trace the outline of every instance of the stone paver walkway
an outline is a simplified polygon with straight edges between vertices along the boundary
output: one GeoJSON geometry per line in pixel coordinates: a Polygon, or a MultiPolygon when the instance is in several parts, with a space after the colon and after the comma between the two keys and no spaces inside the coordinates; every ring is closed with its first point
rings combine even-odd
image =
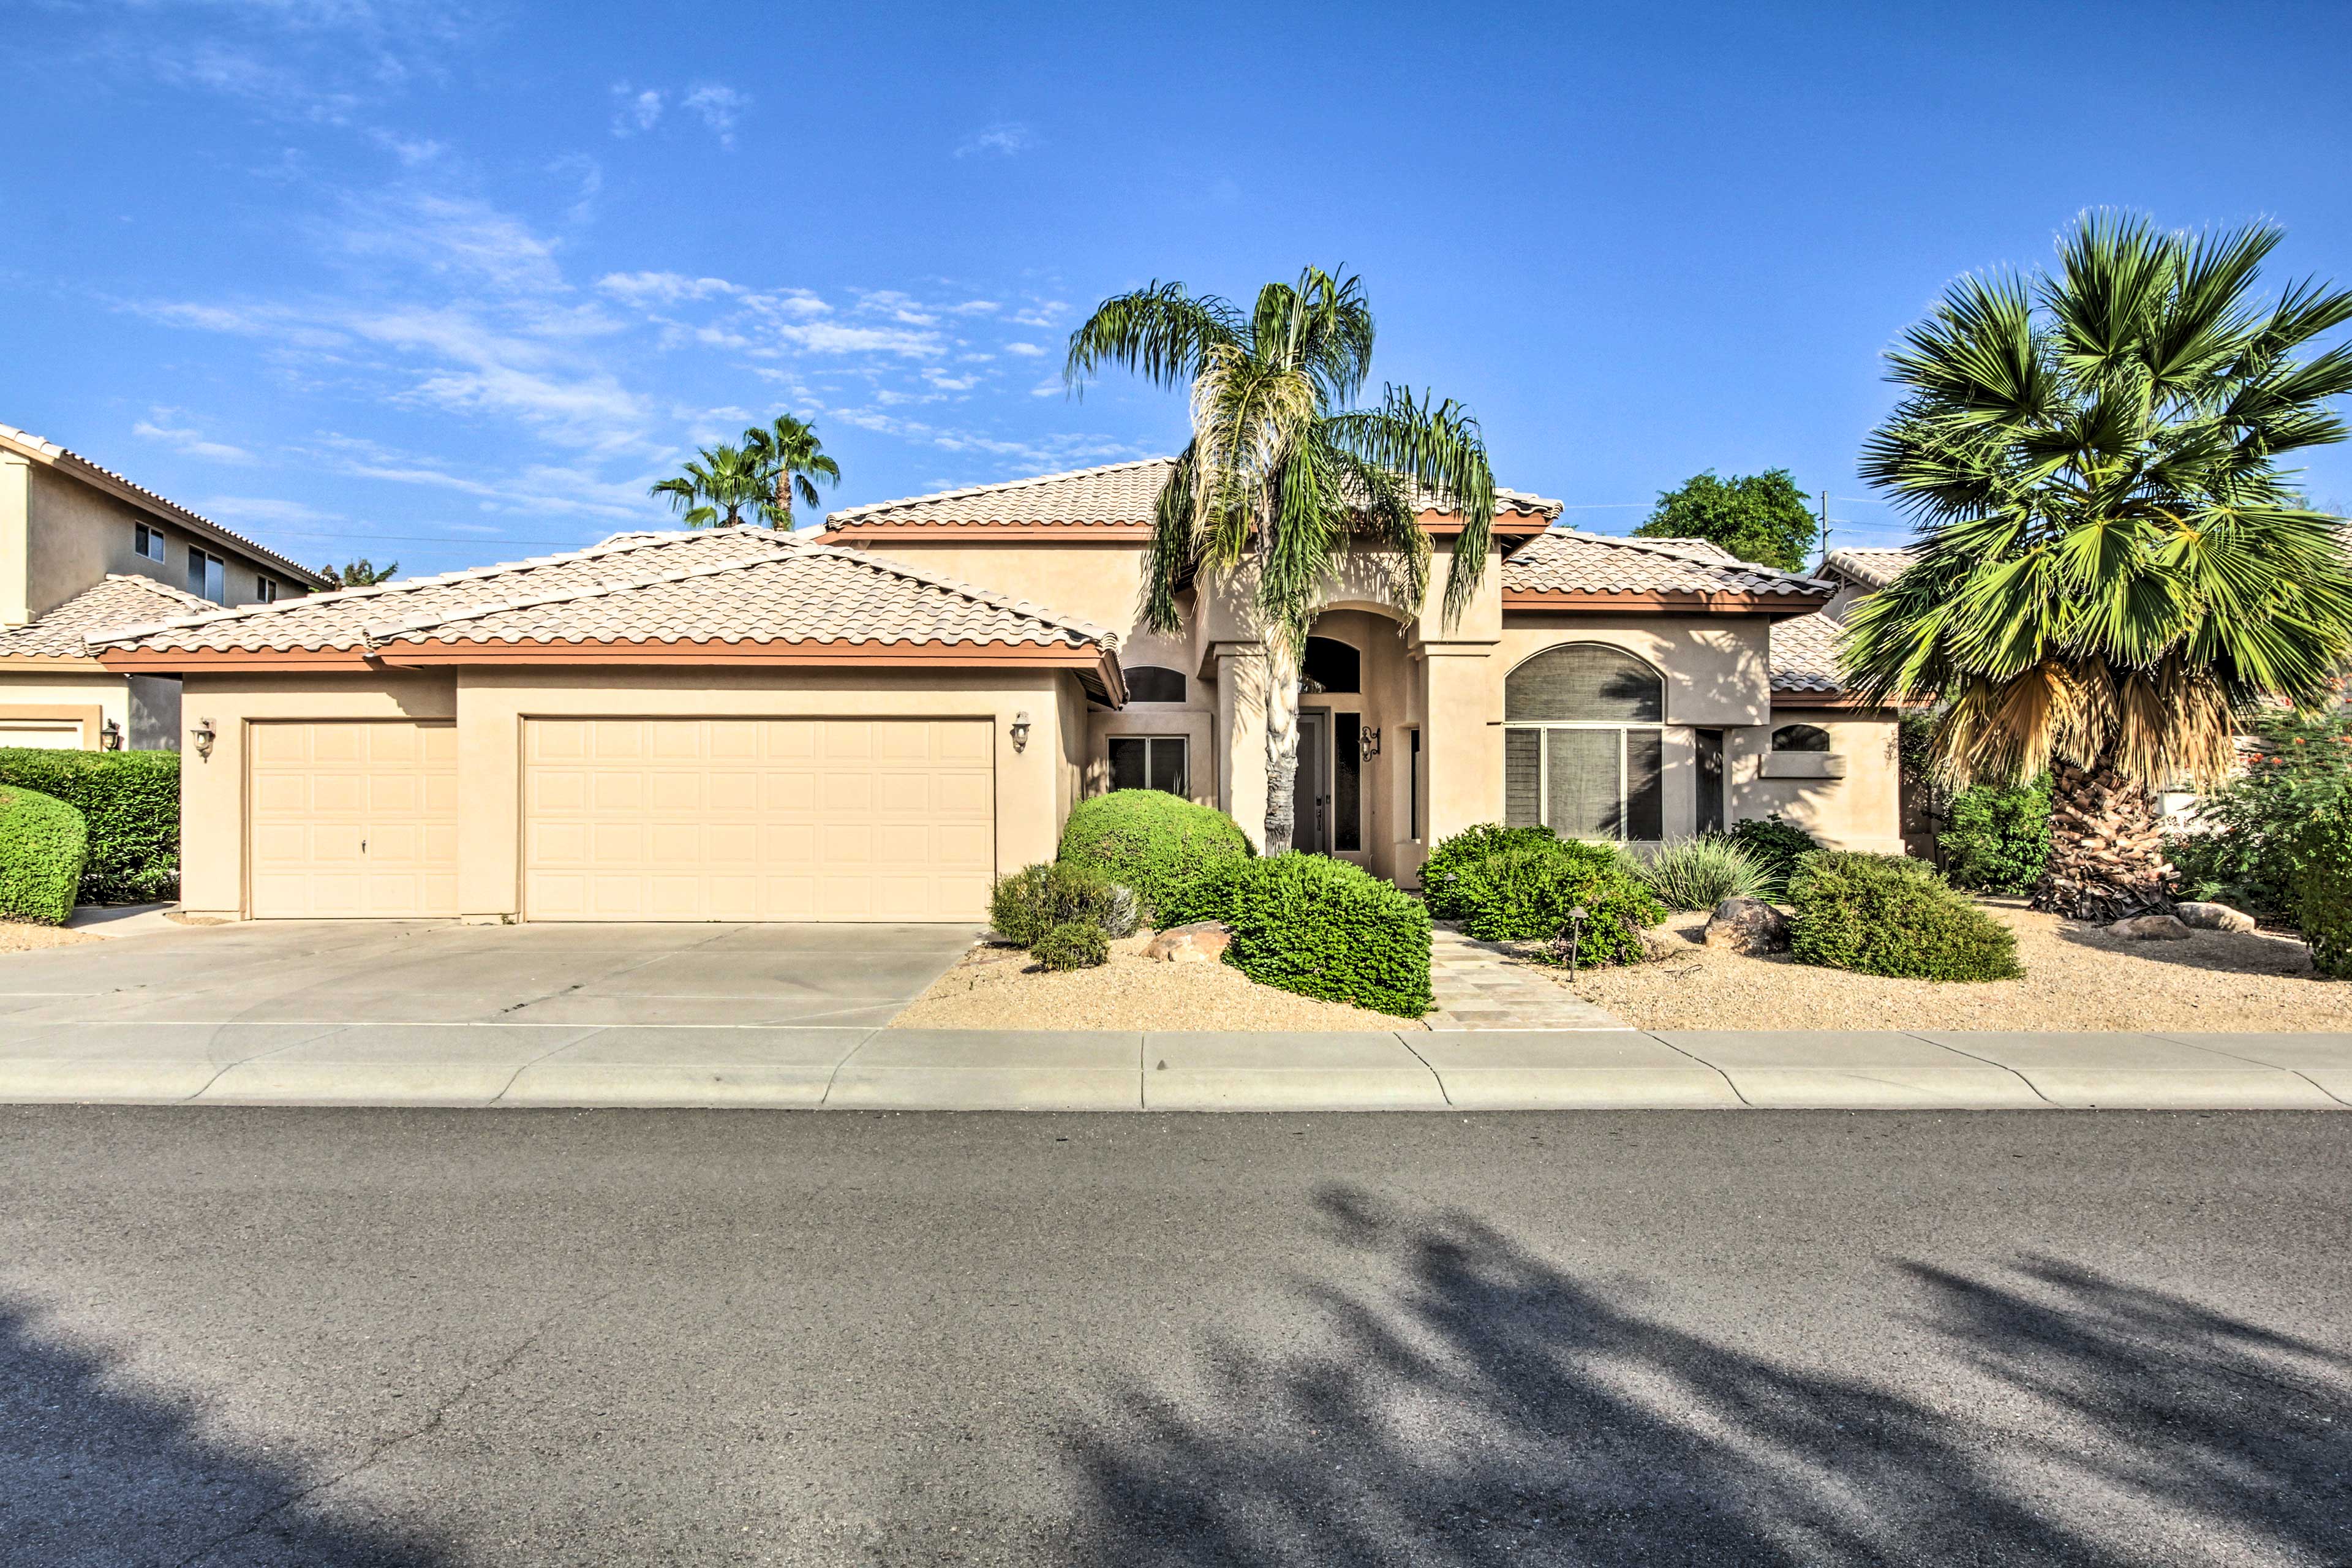
{"type": "Polygon", "coordinates": [[[1436,1009],[1426,1017],[1430,1029],[1470,1031],[1625,1029],[1625,1021],[1576,995],[1544,973],[1509,957],[1499,945],[1472,939],[1446,923],[1433,924],[1432,981],[1436,1009]]]}

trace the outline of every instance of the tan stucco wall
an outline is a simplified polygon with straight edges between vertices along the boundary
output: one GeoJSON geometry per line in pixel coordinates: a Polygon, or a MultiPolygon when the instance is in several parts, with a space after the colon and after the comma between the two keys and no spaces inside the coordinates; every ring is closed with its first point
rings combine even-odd
{"type": "Polygon", "coordinates": [[[257,600],[257,574],[267,571],[288,598],[299,595],[303,588],[277,569],[227,546],[193,540],[189,531],[47,467],[15,460],[30,473],[23,549],[17,550],[8,519],[6,463],[0,460],[0,618],[15,624],[40,616],[113,574],[142,574],[185,590],[189,548],[193,542],[226,562],[226,604],[236,606],[257,600]],[[134,524],[144,521],[166,536],[167,559],[160,563],[134,554],[134,524]],[[11,573],[21,572],[23,612],[16,613],[11,573]]]}
{"type": "Polygon", "coordinates": [[[1903,853],[1900,814],[1899,726],[1892,713],[1774,708],[1768,724],[1729,731],[1726,738],[1726,771],[1729,821],[1763,817],[1776,812],[1811,832],[1832,848],[1903,853]],[[1773,729],[1790,722],[1815,725],[1830,732],[1832,755],[1843,758],[1847,771],[1843,778],[1770,779],[1761,776],[1773,729]]]}
{"type": "MultiPolygon", "coordinates": [[[[100,709],[101,721],[111,721],[128,739],[132,730],[127,679],[100,670],[85,673],[43,672],[0,670],[0,716],[15,717],[20,710],[67,707],[100,709]]],[[[0,737],[0,746],[11,743],[0,737]]]]}

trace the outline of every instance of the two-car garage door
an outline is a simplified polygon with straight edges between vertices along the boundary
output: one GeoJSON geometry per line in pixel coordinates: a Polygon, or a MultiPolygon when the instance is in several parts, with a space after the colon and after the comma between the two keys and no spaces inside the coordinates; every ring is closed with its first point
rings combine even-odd
{"type": "MultiPolygon", "coordinates": [[[[983,918],[994,863],[992,730],[984,720],[530,719],[522,726],[521,872],[523,917],[541,921],[964,921],[983,918]]],[[[454,727],[446,724],[310,722],[254,724],[250,769],[250,907],[255,917],[429,916],[457,914],[457,822],[460,806],[454,727]]]]}

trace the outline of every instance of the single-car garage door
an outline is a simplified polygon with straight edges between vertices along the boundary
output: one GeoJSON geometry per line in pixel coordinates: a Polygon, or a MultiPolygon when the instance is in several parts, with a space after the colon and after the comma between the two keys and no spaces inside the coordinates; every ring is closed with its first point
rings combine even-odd
{"type": "Polygon", "coordinates": [[[455,726],[402,721],[257,722],[250,727],[248,774],[249,900],[254,918],[446,917],[457,913],[457,789],[455,726]]]}
{"type": "Polygon", "coordinates": [[[524,917],[536,920],[931,921],[983,920],[994,865],[992,731],[987,721],[727,719],[526,720],[524,755],[524,917]]]}

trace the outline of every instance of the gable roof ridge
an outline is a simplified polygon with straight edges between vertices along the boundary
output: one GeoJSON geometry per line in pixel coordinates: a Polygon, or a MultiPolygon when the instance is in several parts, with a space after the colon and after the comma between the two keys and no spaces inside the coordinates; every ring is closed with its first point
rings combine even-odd
{"type": "Polygon", "coordinates": [[[215,608],[212,602],[155,578],[138,573],[108,573],[100,584],[117,582],[131,584],[161,598],[187,605],[215,608]]]}
{"type": "Polygon", "coordinates": [[[264,604],[219,607],[205,612],[110,631],[102,641],[124,641],[166,630],[185,629],[228,619],[253,618],[348,601],[444,587],[504,574],[667,546],[723,533],[729,531],[647,531],[613,535],[597,544],[583,549],[454,571],[427,577],[404,579],[320,593],[264,604]]]}
{"type": "Polygon", "coordinates": [[[836,527],[842,519],[855,520],[866,513],[888,510],[919,503],[930,503],[964,499],[982,494],[1014,490],[1157,464],[1172,464],[1177,460],[1171,456],[1154,456],[1027,478],[997,481],[877,501],[825,514],[823,529],[836,527]]]}
{"type": "Polygon", "coordinates": [[[793,551],[778,548],[765,554],[725,561],[712,564],[629,577],[607,579],[589,585],[539,595],[464,605],[443,613],[428,612],[400,622],[362,626],[362,645],[371,647],[380,639],[411,636],[442,626],[507,612],[535,609],[625,592],[701,579],[788,559],[793,551]]]}
{"type": "Polygon", "coordinates": [[[1069,631],[1115,651],[1118,643],[1118,635],[1108,628],[1068,616],[1024,599],[1018,599],[938,573],[847,546],[806,544],[800,547],[808,554],[838,557],[887,574],[954,593],[973,602],[1023,616],[1057,628],[1069,631]]]}
{"type": "Polygon", "coordinates": [[[1835,584],[1803,574],[1788,572],[1736,557],[1728,559],[1717,555],[1696,553],[1669,546],[1661,541],[1598,533],[1573,528],[1550,527],[1531,544],[1555,535],[1578,538],[1614,547],[1630,548],[1698,565],[1758,574],[1834,592],[1835,584]]]}

